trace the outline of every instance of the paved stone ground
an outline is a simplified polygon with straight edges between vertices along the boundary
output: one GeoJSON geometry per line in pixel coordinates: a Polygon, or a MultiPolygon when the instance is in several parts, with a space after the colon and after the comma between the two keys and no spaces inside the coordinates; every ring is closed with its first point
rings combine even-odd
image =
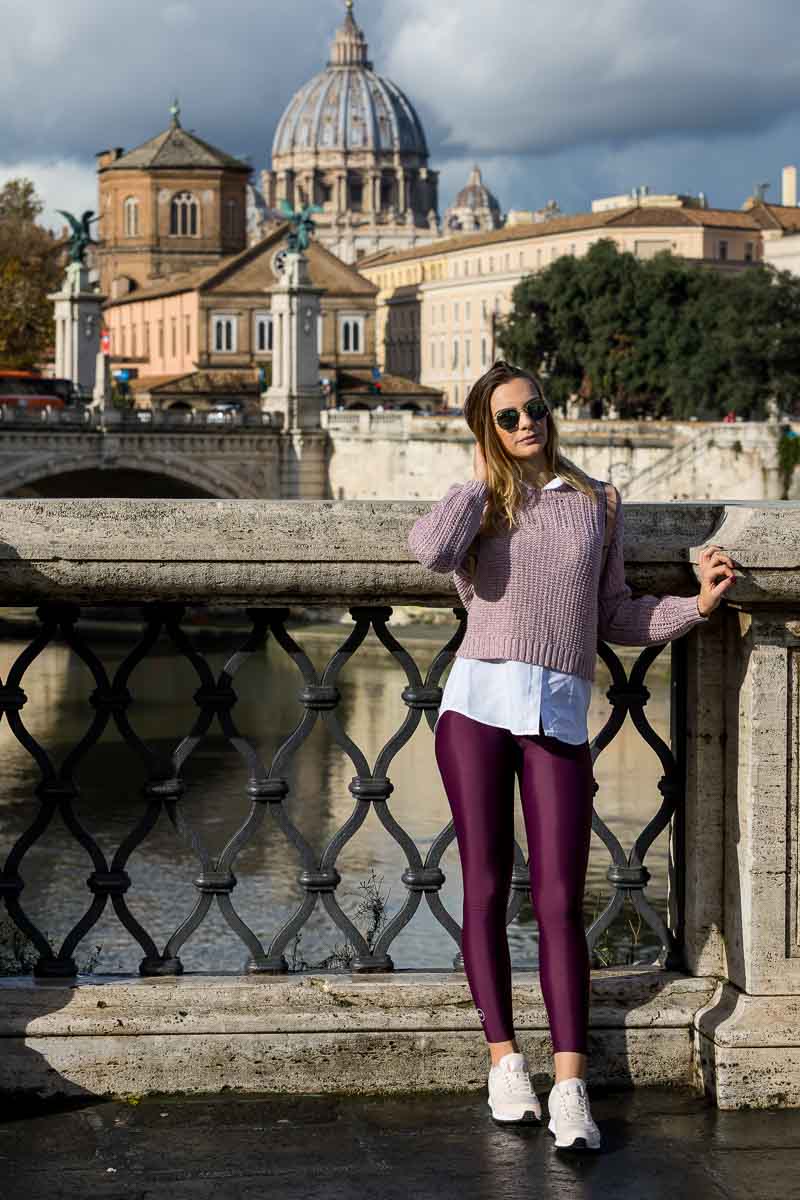
{"type": "Polygon", "coordinates": [[[136,1104],[97,1101],[75,1108],[33,1113],[6,1109],[0,1122],[0,1195],[3,1200],[77,1200],[257,1200],[293,1200],[317,1196],[332,1200],[509,1200],[557,1197],[562,1200],[763,1200],[800,1198],[800,1114],[791,1110],[722,1113],[688,1091],[656,1089],[609,1093],[592,1089],[593,1112],[606,1138],[605,1151],[591,1158],[558,1154],[544,1126],[509,1129],[491,1121],[483,1094],[409,1095],[387,1097],[287,1096],[148,1099],[136,1104]]]}

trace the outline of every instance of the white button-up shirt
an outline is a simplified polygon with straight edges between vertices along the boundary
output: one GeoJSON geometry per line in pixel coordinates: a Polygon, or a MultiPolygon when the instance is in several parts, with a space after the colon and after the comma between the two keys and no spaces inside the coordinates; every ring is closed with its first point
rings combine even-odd
{"type": "MultiPolygon", "coordinates": [[[[446,710],[454,710],[484,723],[507,729],[514,734],[545,734],[571,744],[579,744],[588,740],[587,718],[592,689],[591,681],[578,676],[515,660],[456,657],[445,684],[436,724],[446,710]]],[[[557,487],[564,481],[558,476],[543,487],[557,487]]]]}

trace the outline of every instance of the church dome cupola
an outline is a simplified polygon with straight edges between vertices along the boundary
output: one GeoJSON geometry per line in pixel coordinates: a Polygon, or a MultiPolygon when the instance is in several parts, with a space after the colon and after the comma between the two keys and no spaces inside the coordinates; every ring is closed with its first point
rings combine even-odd
{"type": "Polygon", "coordinates": [[[496,197],[484,183],[480,168],[476,163],[471,172],[466,186],[459,191],[452,206],[446,211],[444,222],[446,230],[450,232],[467,232],[486,231],[502,227],[503,221],[500,206],[496,197]]]}
{"type": "Polygon", "coordinates": [[[413,154],[427,160],[428,149],[421,121],[409,99],[395,84],[373,71],[364,33],[356,23],[350,2],[343,25],[336,32],[327,69],[315,76],[294,95],[278,124],[272,148],[273,160],[294,152],[373,150],[413,154]]]}
{"type": "Polygon", "coordinates": [[[346,0],[344,20],[333,36],[327,65],[294,94],[277,124],[273,140],[271,169],[261,175],[267,207],[275,211],[283,199],[295,206],[310,203],[320,204],[324,211],[315,221],[317,236],[348,263],[380,248],[411,245],[422,238],[429,240],[438,233],[438,174],[428,167],[429,152],[422,123],[411,101],[395,83],[374,71],[366,36],[357,22],[351,0],[346,0]]]}

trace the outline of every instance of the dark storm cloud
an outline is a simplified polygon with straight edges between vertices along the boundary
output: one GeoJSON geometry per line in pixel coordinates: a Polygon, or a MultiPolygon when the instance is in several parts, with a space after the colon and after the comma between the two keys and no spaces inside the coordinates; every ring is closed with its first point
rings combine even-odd
{"type": "Polygon", "coordinates": [[[35,5],[17,0],[0,0],[0,18],[12,34],[0,47],[0,102],[4,116],[0,129],[0,161],[58,158],[90,159],[98,150],[117,144],[130,148],[167,127],[172,97],[180,97],[185,125],[233,153],[251,154],[257,166],[266,165],[275,123],[290,94],[325,63],[330,37],[345,9],[337,0],[292,0],[291,4],[269,0],[233,0],[228,6],[213,0],[140,0],[135,4],[109,0],[102,6],[82,0],[41,0],[35,5]]]}
{"type": "MultiPolygon", "coordinates": [[[[497,0],[356,0],[355,15],[367,33],[375,66],[406,91],[423,114],[433,165],[443,170],[442,207],[473,156],[489,163],[504,205],[529,206],[554,195],[570,208],[585,206],[592,194],[646,181],[669,190],[735,188],[737,193],[717,199],[738,204],[757,178],[776,178],[781,163],[798,157],[791,119],[800,107],[800,78],[796,69],[800,16],[797,0],[767,0],[748,6],[729,0],[497,0]]],[[[90,185],[94,152],[112,145],[132,147],[166,127],[171,97],[180,96],[185,125],[233,154],[248,155],[257,169],[267,165],[276,121],[295,89],[325,65],[331,35],[345,12],[343,0],[230,0],[139,0],[138,4],[0,0],[0,91],[0,174],[22,163],[31,174],[39,163],[50,187],[70,186],[77,165],[90,185]]]]}
{"type": "Polygon", "coordinates": [[[667,134],[689,135],[760,131],[800,107],[800,79],[796,67],[800,36],[800,7],[795,0],[768,0],[747,7],[736,0],[674,0],[669,4],[645,0],[509,0],[488,5],[481,0],[436,5],[427,0],[407,0],[395,9],[387,5],[389,68],[410,86],[414,95],[433,107],[442,130],[442,148],[501,153],[546,153],[591,143],[619,145],[667,134]]]}

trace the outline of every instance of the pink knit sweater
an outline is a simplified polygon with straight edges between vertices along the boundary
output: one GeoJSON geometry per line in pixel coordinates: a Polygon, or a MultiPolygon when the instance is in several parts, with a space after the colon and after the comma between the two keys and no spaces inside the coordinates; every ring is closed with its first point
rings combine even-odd
{"type": "MultiPolygon", "coordinates": [[[[612,643],[641,646],[669,642],[706,620],[698,611],[696,595],[689,597],[645,595],[634,599],[625,579],[623,546],[624,526],[622,502],[617,491],[617,517],[604,571],[600,578],[606,505],[567,484],[542,490],[525,484],[527,496],[519,512],[518,528],[480,539],[475,585],[460,567],[478,530],[488,494],[488,484],[476,479],[451,485],[442,499],[412,525],[407,546],[421,563],[435,572],[453,572],[455,587],[468,614],[466,632],[455,656],[475,658],[502,658],[533,663],[594,680],[598,637],[612,643]]],[[[592,481],[602,495],[602,482],[592,481]]]]}

